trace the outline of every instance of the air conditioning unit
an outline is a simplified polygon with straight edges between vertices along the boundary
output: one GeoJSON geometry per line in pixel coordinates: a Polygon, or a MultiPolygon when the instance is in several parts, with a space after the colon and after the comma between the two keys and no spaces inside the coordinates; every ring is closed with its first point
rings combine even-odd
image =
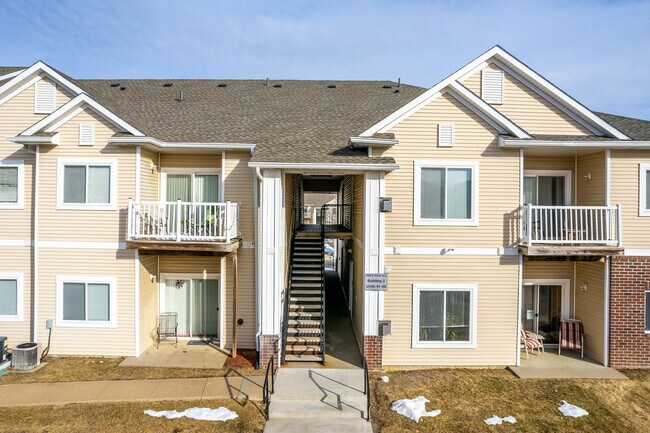
{"type": "Polygon", "coordinates": [[[38,343],[22,343],[12,348],[12,369],[22,371],[30,370],[39,365],[38,348],[38,343]]]}

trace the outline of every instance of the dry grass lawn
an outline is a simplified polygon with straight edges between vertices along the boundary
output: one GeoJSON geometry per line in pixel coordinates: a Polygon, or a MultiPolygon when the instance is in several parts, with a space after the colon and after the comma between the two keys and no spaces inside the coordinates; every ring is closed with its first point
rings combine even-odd
{"type": "Polygon", "coordinates": [[[382,383],[377,376],[372,378],[373,393],[371,415],[376,432],[386,433],[421,432],[621,432],[629,433],[650,431],[650,370],[627,370],[622,372],[631,379],[626,381],[586,380],[520,380],[505,370],[438,369],[394,372],[388,373],[390,383],[382,383]],[[390,410],[390,405],[395,399],[414,398],[422,394],[431,401],[426,410],[441,409],[442,413],[436,418],[422,418],[418,424],[390,410]],[[561,399],[586,409],[591,415],[577,419],[565,417],[556,409],[561,399]],[[518,420],[515,425],[488,426],[482,421],[495,414],[502,417],[512,415],[518,420]]]}
{"type": "Polygon", "coordinates": [[[226,366],[222,369],[191,369],[140,367],[118,367],[123,358],[81,357],[55,357],[51,356],[44,359],[49,364],[34,373],[11,373],[0,377],[0,385],[23,383],[63,382],[80,381],[117,380],[138,380],[153,379],[218,377],[232,374],[233,370],[244,376],[263,375],[264,370],[255,370],[249,367],[226,366]]]}
{"type": "Polygon", "coordinates": [[[192,401],[104,404],[78,404],[55,407],[21,408],[0,408],[0,432],[5,433],[33,432],[38,433],[75,433],[79,432],[106,433],[148,433],[235,432],[247,433],[262,432],[264,425],[264,417],[259,406],[251,402],[243,404],[232,400],[222,401],[192,401]],[[238,413],[238,418],[224,422],[218,421],[202,421],[183,418],[170,420],[163,418],[154,418],[143,413],[145,409],[162,410],[181,410],[196,406],[215,408],[223,406],[238,413]]]}

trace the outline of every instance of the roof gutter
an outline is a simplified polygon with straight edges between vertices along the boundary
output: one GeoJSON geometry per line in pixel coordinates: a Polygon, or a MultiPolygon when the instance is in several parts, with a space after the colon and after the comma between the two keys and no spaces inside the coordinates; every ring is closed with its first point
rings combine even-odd
{"type": "Polygon", "coordinates": [[[281,169],[315,169],[331,171],[347,170],[370,171],[391,171],[399,169],[399,165],[394,163],[375,164],[351,163],[289,163],[267,162],[249,162],[249,167],[254,168],[281,169]]]}
{"type": "Polygon", "coordinates": [[[109,137],[108,142],[113,144],[122,145],[131,145],[136,144],[145,145],[149,145],[159,149],[175,149],[179,150],[186,149],[200,149],[204,150],[208,149],[215,150],[251,150],[255,148],[256,144],[248,143],[211,143],[207,142],[203,143],[181,142],[166,142],[158,140],[152,137],[109,137]]]}
{"type": "Polygon", "coordinates": [[[6,137],[7,141],[23,144],[45,144],[58,145],[60,141],[59,140],[59,133],[48,136],[14,136],[6,137]]]}
{"type": "Polygon", "coordinates": [[[568,141],[540,140],[530,139],[532,140],[506,139],[500,136],[498,139],[498,148],[514,148],[518,149],[523,148],[585,148],[620,149],[645,149],[650,148],[650,141],[621,140],[583,141],[568,141]]]}

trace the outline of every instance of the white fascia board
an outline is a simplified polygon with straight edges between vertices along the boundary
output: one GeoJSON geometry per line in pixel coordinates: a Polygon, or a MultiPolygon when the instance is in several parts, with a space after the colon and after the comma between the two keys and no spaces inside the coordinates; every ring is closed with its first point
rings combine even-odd
{"type": "Polygon", "coordinates": [[[252,168],[281,169],[309,169],[334,170],[348,170],[371,171],[391,171],[399,169],[399,165],[395,164],[364,164],[342,163],[284,163],[262,162],[249,162],[248,166],[252,168]]]}
{"type": "Polygon", "coordinates": [[[168,142],[158,140],[152,137],[144,136],[138,137],[110,137],[107,142],[122,145],[132,145],[136,144],[149,145],[162,149],[204,149],[219,150],[251,150],[255,148],[257,144],[247,143],[218,143],[168,142]]]}
{"type": "Polygon", "coordinates": [[[0,77],[0,81],[4,81],[12,78],[22,73],[25,69],[21,69],[8,74],[2,75],[0,77]]]}
{"type": "Polygon", "coordinates": [[[4,95],[6,92],[19,85],[24,81],[27,80],[31,77],[37,76],[41,74],[46,74],[58,84],[74,95],[78,95],[84,91],[69,80],[41,61],[39,61],[28,68],[21,71],[12,78],[11,80],[0,87],[0,96],[4,95]]]}
{"type": "Polygon", "coordinates": [[[498,147],[503,148],[567,148],[565,147],[580,148],[609,149],[646,149],[650,148],[650,141],[643,141],[623,140],[617,141],[613,140],[591,141],[560,141],[525,139],[521,140],[517,139],[506,139],[500,136],[498,139],[498,147]]]}
{"type": "Polygon", "coordinates": [[[61,134],[57,133],[51,136],[18,136],[6,137],[7,140],[13,142],[23,144],[47,144],[58,145],[60,141],[60,135],[61,134]]]}
{"type": "Polygon", "coordinates": [[[350,138],[348,143],[350,147],[355,148],[378,147],[391,147],[400,143],[397,139],[376,138],[370,137],[350,137],[350,138]]]}
{"type": "Polygon", "coordinates": [[[141,132],[100,104],[92,98],[87,93],[81,93],[65,104],[21,133],[20,136],[29,136],[41,131],[50,132],[56,129],[84,108],[81,104],[86,104],[96,112],[107,120],[125,131],[137,136],[145,136],[141,132]]]}

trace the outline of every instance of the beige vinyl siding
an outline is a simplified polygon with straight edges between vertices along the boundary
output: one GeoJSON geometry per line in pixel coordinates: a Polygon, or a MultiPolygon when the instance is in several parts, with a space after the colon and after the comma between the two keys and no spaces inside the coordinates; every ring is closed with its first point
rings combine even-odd
{"type": "Polygon", "coordinates": [[[573,156],[547,156],[524,156],[524,170],[563,170],[574,171],[575,165],[575,160],[573,156]]]}
{"type": "Polygon", "coordinates": [[[584,334],[585,354],[602,363],[604,362],[604,269],[605,264],[602,260],[601,262],[581,262],[577,263],[577,278],[578,284],[586,283],[588,287],[586,291],[577,291],[576,296],[576,319],[581,320],[584,328],[584,334]]]}
{"type": "Polygon", "coordinates": [[[363,349],[363,313],[364,291],[364,214],[365,180],[364,175],[355,175],[353,178],[353,242],[352,246],[353,274],[353,298],[352,319],[358,341],[359,347],[363,349]]]}
{"type": "Polygon", "coordinates": [[[159,302],[158,265],[158,256],[144,255],[140,255],[138,264],[139,268],[139,297],[140,325],[140,352],[142,353],[155,342],[156,336],[156,330],[158,322],[159,302]]]}
{"type": "Polygon", "coordinates": [[[31,250],[29,247],[16,247],[2,246],[0,255],[2,258],[0,261],[0,274],[4,273],[11,274],[22,274],[23,284],[23,295],[22,299],[23,305],[22,311],[23,315],[22,321],[0,321],[0,336],[6,336],[8,339],[8,346],[11,347],[17,344],[24,342],[32,341],[31,337],[32,299],[32,293],[31,250]]]}
{"type": "MultiPolygon", "coordinates": [[[[198,274],[221,274],[221,258],[216,256],[203,256],[181,255],[161,255],[159,258],[159,270],[160,274],[181,274],[185,273],[198,274]]],[[[163,284],[162,277],[160,283],[163,284]]]]}
{"type": "Polygon", "coordinates": [[[461,256],[391,255],[385,255],[385,263],[392,268],[389,279],[389,288],[384,297],[384,319],[392,321],[392,334],[383,338],[383,365],[434,365],[447,366],[458,365],[477,366],[512,365],[516,363],[517,326],[518,260],[517,256],[461,256]],[[477,304],[477,327],[476,348],[412,348],[413,284],[474,284],[478,286],[476,298],[477,304]]]}
{"type": "Polygon", "coordinates": [[[83,241],[106,242],[124,242],[126,235],[127,206],[128,198],[135,198],[135,147],[110,145],[107,141],[117,130],[114,126],[90,110],[86,109],[68,121],[59,128],[60,144],[43,153],[41,157],[40,190],[40,205],[39,236],[42,241],[83,241]],[[57,185],[58,159],[73,159],[81,161],[85,158],[113,160],[117,161],[116,172],[111,173],[112,177],[117,175],[117,201],[115,210],[83,210],[57,209],[57,189],[64,187],[57,185]],[[94,123],[95,144],[91,146],[79,146],[79,127],[81,123],[94,123]]]}
{"type": "MultiPolygon", "coordinates": [[[[201,152],[203,153],[189,153],[185,154],[173,153],[163,153],[160,155],[161,167],[163,170],[167,168],[221,168],[222,161],[222,156],[221,152],[215,153],[201,152]]],[[[226,153],[230,156],[230,151],[226,153]]]]}
{"type": "Polygon", "coordinates": [[[141,149],[140,176],[140,199],[143,201],[158,201],[159,193],[159,173],[158,160],[159,154],[155,152],[145,149],[141,149]],[[151,166],[156,166],[156,169],[152,172],[151,166]]]}
{"type": "MultiPolygon", "coordinates": [[[[504,70],[504,100],[502,104],[491,104],[500,112],[526,131],[533,134],[593,135],[590,131],[581,125],[527,86],[504,70]]],[[[462,83],[481,98],[481,70],[478,70],[462,83]]],[[[484,68],[490,70],[501,70],[493,62],[484,68]]]]}
{"type": "Polygon", "coordinates": [[[640,164],[650,164],[650,151],[644,150],[612,150],[610,164],[611,171],[610,176],[611,187],[610,192],[610,204],[620,204],[622,215],[622,239],[624,248],[650,248],[650,216],[639,216],[639,203],[640,187],[639,182],[640,164]]]}
{"type": "Polygon", "coordinates": [[[513,223],[516,218],[515,212],[519,206],[519,155],[517,151],[498,149],[497,144],[497,132],[473,112],[449,94],[444,94],[391,129],[400,143],[383,155],[393,157],[401,169],[386,174],[386,195],[393,198],[393,211],[386,214],[386,246],[419,247],[496,247],[513,245],[519,236],[513,223]],[[451,160],[478,161],[478,176],[479,194],[477,227],[447,225],[443,226],[414,226],[414,164],[415,160],[451,160]],[[450,148],[437,148],[437,127],[438,123],[453,123],[455,130],[455,145],[450,148]]]}
{"type": "Polygon", "coordinates": [[[602,206],[606,205],[606,164],[605,151],[584,155],[577,156],[578,167],[577,176],[577,187],[578,191],[577,198],[577,204],[581,206],[602,206]],[[591,174],[591,180],[586,179],[589,173],[591,174]]]}
{"type": "Polygon", "coordinates": [[[38,324],[38,341],[43,342],[47,339],[46,319],[52,319],[55,325],[52,331],[51,353],[58,355],[92,355],[129,356],[134,354],[135,346],[134,281],[134,252],[130,250],[120,250],[60,249],[40,248],[39,253],[39,301],[38,324]],[[111,306],[116,310],[116,328],[98,328],[64,327],[56,325],[56,276],[112,277],[116,279],[116,305],[111,306]]]}
{"type": "Polygon", "coordinates": [[[575,262],[561,261],[532,261],[524,260],[523,265],[522,277],[524,281],[529,280],[545,280],[552,279],[569,280],[569,300],[570,304],[567,310],[572,318],[573,317],[574,307],[573,303],[574,299],[574,289],[575,285],[574,278],[574,272],[575,262]]]}

